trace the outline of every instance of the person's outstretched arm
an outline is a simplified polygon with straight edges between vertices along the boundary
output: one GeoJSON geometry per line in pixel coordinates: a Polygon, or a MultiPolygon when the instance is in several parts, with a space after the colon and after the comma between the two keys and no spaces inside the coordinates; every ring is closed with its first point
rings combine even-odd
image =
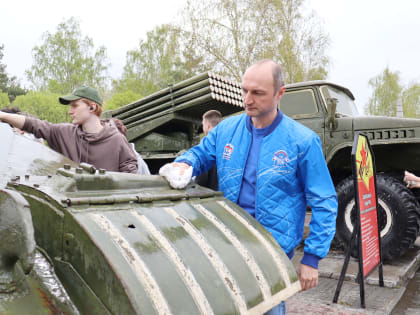
{"type": "Polygon", "coordinates": [[[404,175],[404,180],[407,184],[407,187],[410,188],[420,188],[420,178],[417,176],[407,171],[405,171],[404,175]]]}
{"type": "Polygon", "coordinates": [[[0,121],[6,122],[14,127],[21,129],[22,129],[25,122],[25,116],[16,114],[5,113],[5,112],[0,111],[0,121]]]}

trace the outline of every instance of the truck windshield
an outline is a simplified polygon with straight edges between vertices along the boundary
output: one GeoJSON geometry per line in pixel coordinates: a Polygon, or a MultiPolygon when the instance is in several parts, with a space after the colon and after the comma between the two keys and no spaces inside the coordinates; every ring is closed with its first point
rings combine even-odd
{"type": "Polygon", "coordinates": [[[346,94],[342,91],[338,89],[331,86],[326,85],[321,87],[321,92],[323,96],[325,104],[328,97],[335,98],[338,100],[337,104],[337,108],[336,112],[348,116],[360,116],[359,110],[353,100],[346,94]]]}

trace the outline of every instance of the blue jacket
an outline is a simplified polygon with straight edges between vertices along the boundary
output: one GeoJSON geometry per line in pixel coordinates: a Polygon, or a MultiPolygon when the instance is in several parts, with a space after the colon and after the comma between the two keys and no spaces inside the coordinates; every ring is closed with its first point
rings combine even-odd
{"type": "MultiPolygon", "coordinates": [[[[320,139],[313,131],[286,116],[279,113],[281,119],[277,119],[269,133],[264,137],[261,147],[257,171],[257,177],[255,211],[255,217],[274,237],[286,253],[291,253],[302,240],[305,216],[308,204],[312,210],[312,218],[310,224],[310,235],[305,241],[304,252],[323,258],[327,255],[335,231],[337,207],[337,196],[322,151],[320,139]]],[[[176,159],[177,162],[186,162],[193,167],[193,175],[198,175],[207,170],[217,163],[219,186],[225,197],[236,203],[240,192],[245,163],[247,158],[252,136],[250,129],[251,119],[244,114],[226,119],[218,125],[197,145],[176,159]]]]}

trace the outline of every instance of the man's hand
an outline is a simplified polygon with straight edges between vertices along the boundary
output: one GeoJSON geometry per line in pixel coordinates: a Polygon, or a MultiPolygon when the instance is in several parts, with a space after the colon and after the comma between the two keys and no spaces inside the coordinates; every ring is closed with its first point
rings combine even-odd
{"type": "Polygon", "coordinates": [[[304,264],[300,264],[298,271],[298,275],[301,285],[302,291],[307,290],[312,288],[318,285],[318,270],[310,266],[304,264]]]}
{"type": "Polygon", "coordinates": [[[420,188],[420,178],[411,173],[407,171],[406,170],[404,175],[405,175],[403,180],[407,183],[407,187],[410,188],[420,188]]]}
{"type": "Polygon", "coordinates": [[[169,163],[174,167],[178,167],[180,170],[180,174],[181,176],[184,175],[185,171],[191,166],[186,163],[182,162],[172,162],[174,163],[169,163]]]}
{"type": "Polygon", "coordinates": [[[178,189],[182,189],[186,187],[190,181],[192,177],[192,167],[185,163],[179,163],[175,162],[173,163],[166,164],[160,168],[159,173],[162,176],[166,178],[172,188],[178,189]]]}

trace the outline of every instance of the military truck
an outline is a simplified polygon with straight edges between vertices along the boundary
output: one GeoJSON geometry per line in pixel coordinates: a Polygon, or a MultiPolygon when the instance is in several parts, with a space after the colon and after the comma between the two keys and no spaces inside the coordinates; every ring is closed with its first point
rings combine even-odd
{"type": "Polygon", "coordinates": [[[192,184],[184,190],[173,190],[161,176],[109,172],[84,163],[77,164],[36,141],[31,140],[14,131],[8,124],[0,123],[0,314],[249,314],[262,314],[300,290],[300,283],[292,264],[270,233],[244,211],[217,192],[192,184]]]}
{"type": "Polygon", "coordinates": [[[285,94],[279,105],[282,112],[308,127],[317,133],[322,141],[324,154],[333,180],[335,184],[339,202],[336,238],[346,246],[349,242],[355,218],[355,207],[351,160],[351,149],[355,132],[364,132],[368,137],[375,157],[377,176],[377,184],[378,206],[380,217],[379,225],[382,242],[382,252],[384,260],[391,260],[402,255],[406,250],[412,246],[419,233],[420,211],[418,200],[420,194],[415,190],[409,190],[403,182],[404,169],[420,174],[420,119],[414,119],[387,117],[361,116],[354,102],[355,98],[348,88],[326,81],[312,81],[287,85],[285,94]]]}

